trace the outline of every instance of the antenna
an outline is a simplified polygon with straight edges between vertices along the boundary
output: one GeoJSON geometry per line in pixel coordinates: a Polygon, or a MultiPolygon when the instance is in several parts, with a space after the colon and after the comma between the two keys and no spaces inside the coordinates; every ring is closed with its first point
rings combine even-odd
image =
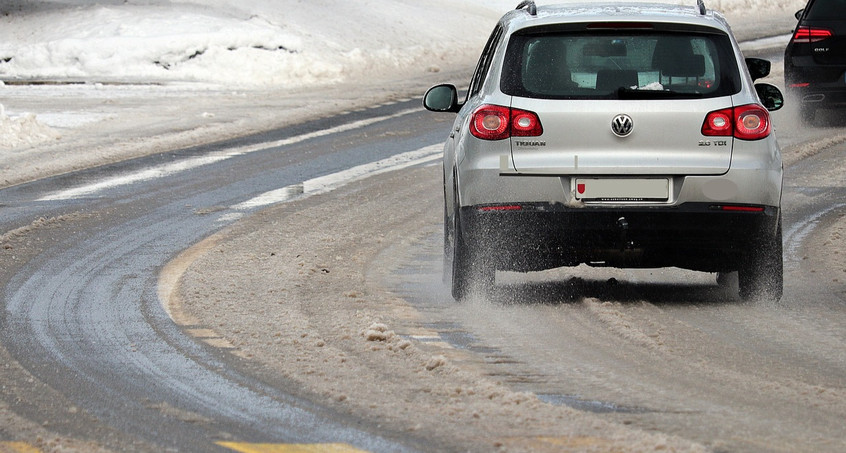
{"type": "MultiPolygon", "coordinates": [[[[537,15],[537,8],[534,1],[530,0],[526,0],[521,2],[521,3],[517,5],[516,9],[519,10],[527,7],[527,11],[530,15],[535,16],[537,15]]],[[[698,0],[701,1],[703,0],[698,0]]]]}
{"type": "Polygon", "coordinates": [[[704,0],[697,0],[697,3],[699,10],[700,15],[705,15],[706,13],[706,9],[704,4],[704,0]]]}

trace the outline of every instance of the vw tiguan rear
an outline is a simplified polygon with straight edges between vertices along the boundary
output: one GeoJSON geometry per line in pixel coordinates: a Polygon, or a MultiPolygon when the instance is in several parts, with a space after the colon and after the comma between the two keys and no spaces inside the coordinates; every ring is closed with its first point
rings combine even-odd
{"type": "Polygon", "coordinates": [[[778,109],[784,100],[776,87],[752,82],[768,74],[769,62],[755,59],[744,60],[723,16],[700,6],[649,5],[612,3],[536,7],[533,2],[524,2],[500,20],[487,42],[463,100],[453,85],[436,85],[424,96],[424,106],[433,111],[458,113],[444,150],[444,230],[445,276],[456,299],[494,288],[497,269],[523,272],[578,265],[648,268],[673,266],[714,273],[738,272],[741,296],[779,299],[782,293],[781,185],[782,164],[768,109],[778,109]]]}

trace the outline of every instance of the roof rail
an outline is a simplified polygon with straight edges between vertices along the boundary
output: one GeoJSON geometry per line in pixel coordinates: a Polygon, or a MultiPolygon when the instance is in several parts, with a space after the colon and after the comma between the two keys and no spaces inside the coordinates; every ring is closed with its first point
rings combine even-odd
{"type": "Polygon", "coordinates": [[[516,8],[518,10],[525,8],[527,8],[527,11],[530,15],[535,16],[537,15],[537,8],[534,1],[530,0],[525,0],[518,4],[516,8]]]}
{"type": "Polygon", "coordinates": [[[699,11],[700,15],[704,15],[703,16],[706,14],[706,10],[704,2],[704,0],[697,0],[697,4],[699,11]]]}

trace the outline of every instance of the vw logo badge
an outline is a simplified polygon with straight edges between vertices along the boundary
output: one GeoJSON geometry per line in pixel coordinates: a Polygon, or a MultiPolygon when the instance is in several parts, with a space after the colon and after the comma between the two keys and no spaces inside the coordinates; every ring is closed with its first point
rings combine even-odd
{"type": "Polygon", "coordinates": [[[621,137],[625,137],[629,135],[632,131],[634,126],[633,121],[631,117],[625,114],[619,114],[612,119],[611,127],[612,131],[616,136],[621,137]]]}

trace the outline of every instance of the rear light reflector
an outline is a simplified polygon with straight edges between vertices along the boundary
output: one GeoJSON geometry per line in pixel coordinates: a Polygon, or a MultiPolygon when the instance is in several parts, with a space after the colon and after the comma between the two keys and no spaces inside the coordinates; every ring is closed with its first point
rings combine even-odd
{"type": "Polygon", "coordinates": [[[793,35],[792,41],[795,43],[811,43],[821,41],[829,38],[833,36],[832,31],[828,29],[803,26],[800,26],[793,35]]]}
{"type": "Polygon", "coordinates": [[[537,114],[529,111],[494,105],[483,105],[476,109],[471,118],[470,131],[473,136],[485,140],[501,140],[513,137],[520,137],[539,136],[543,134],[543,128],[537,114]]]}
{"type": "Polygon", "coordinates": [[[799,83],[793,83],[789,84],[790,87],[795,88],[802,88],[809,87],[810,85],[810,83],[806,82],[803,82],[799,83]]]}
{"type": "Polygon", "coordinates": [[[723,211],[738,212],[764,212],[765,208],[758,206],[719,206],[719,209],[723,211]]]}
{"type": "Polygon", "coordinates": [[[518,205],[504,205],[500,206],[487,206],[478,208],[478,210],[482,212],[503,211],[517,211],[522,210],[522,206],[518,205]]]}
{"type": "Polygon", "coordinates": [[[706,136],[733,136],[738,139],[749,140],[757,140],[762,139],[770,135],[772,128],[768,111],[762,106],[755,104],[747,105],[710,112],[706,117],[701,130],[702,134],[706,136]]]}

